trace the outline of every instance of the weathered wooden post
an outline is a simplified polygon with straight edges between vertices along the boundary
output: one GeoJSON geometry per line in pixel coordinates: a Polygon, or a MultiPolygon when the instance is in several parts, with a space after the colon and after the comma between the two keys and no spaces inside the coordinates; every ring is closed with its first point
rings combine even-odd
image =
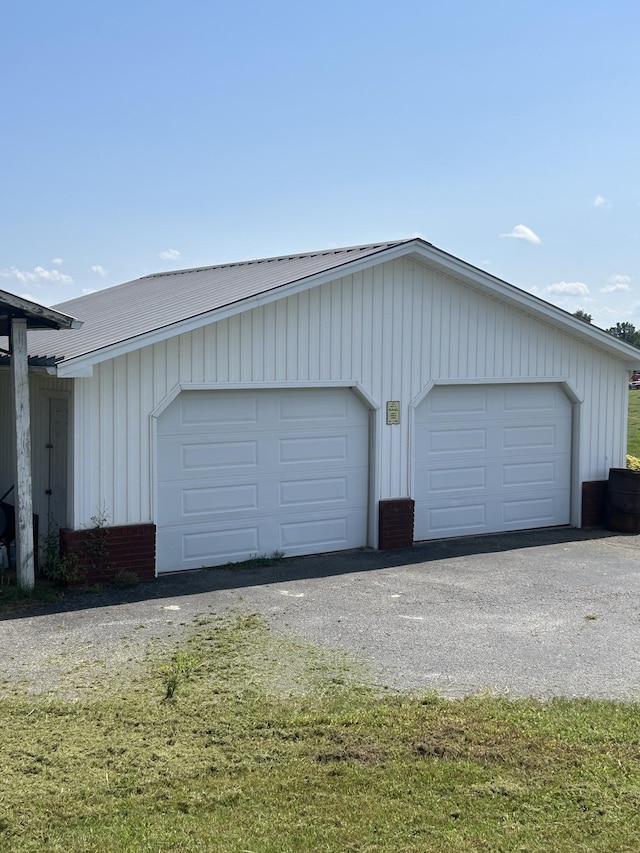
{"type": "Polygon", "coordinates": [[[16,556],[17,584],[22,589],[33,589],[35,582],[31,463],[30,410],[27,342],[27,319],[14,317],[11,321],[10,339],[12,391],[15,431],[15,487],[14,494],[16,514],[16,556]]]}

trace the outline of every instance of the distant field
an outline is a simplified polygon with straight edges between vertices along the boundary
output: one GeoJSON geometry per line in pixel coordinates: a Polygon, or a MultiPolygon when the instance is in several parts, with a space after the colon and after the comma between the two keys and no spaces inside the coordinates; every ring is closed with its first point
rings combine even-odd
{"type": "Polygon", "coordinates": [[[640,457],[640,390],[629,391],[628,439],[628,453],[636,457],[640,457]]]}

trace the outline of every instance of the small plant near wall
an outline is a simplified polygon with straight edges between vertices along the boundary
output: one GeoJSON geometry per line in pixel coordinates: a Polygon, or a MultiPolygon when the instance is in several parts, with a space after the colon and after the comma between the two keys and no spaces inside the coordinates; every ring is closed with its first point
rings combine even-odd
{"type": "Polygon", "coordinates": [[[102,507],[90,518],[91,525],[87,525],[88,534],[83,546],[83,552],[89,567],[92,572],[106,573],[110,570],[109,555],[109,518],[106,508],[102,507]]]}
{"type": "Polygon", "coordinates": [[[41,537],[40,550],[40,558],[43,575],[53,581],[56,585],[63,586],[81,581],[86,574],[86,570],[80,564],[77,554],[62,555],[60,551],[60,535],[58,525],[51,521],[45,536],[41,537]]]}
{"type": "Polygon", "coordinates": [[[106,576],[110,570],[109,549],[109,519],[106,510],[100,508],[91,519],[91,525],[86,526],[86,535],[73,553],[61,554],[59,526],[52,522],[49,526],[47,533],[41,540],[40,555],[42,574],[61,587],[73,584],[80,584],[89,577],[106,576]]]}

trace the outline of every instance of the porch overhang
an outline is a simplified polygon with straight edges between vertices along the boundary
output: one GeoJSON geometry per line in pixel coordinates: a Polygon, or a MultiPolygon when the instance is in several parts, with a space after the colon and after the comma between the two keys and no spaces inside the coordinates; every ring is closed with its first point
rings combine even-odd
{"type": "MultiPolygon", "coordinates": [[[[11,369],[12,385],[12,421],[14,425],[15,448],[14,481],[16,538],[16,565],[18,586],[24,589],[33,588],[35,581],[34,541],[32,524],[33,508],[31,473],[31,449],[29,383],[28,377],[30,361],[34,367],[34,359],[29,360],[27,352],[27,331],[38,329],[72,329],[81,327],[82,322],[70,316],[6,292],[0,289],[0,336],[7,339],[8,347],[0,351],[1,360],[6,359],[11,369]]],[[[49,360],[55,365],[56,358],[52,356],[36,357],[35,362],[46,368],[49,360]]]]}

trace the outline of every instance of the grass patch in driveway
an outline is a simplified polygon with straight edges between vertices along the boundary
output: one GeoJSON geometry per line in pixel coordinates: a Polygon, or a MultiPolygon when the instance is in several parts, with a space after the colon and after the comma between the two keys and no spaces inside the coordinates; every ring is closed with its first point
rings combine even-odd
{"type": "Polygon", "coordinates": [[[1,702],[3,796],[0,800],[0,851],[150,851],[278,851],[417,851],[636,851],[640,832],[640,718],[638,706],[603,702],[555,700],[547,703],[483,696],[453,701],[434,696],[382,695],[363,684],[344,660],[271,634],[260,617],[248,614],[202,621],[191,640],[161,659],[150,661],[146,673],[132,684],[112,680],[99,700],[70,702],[55,698],[14,696],[1,702]]]}

